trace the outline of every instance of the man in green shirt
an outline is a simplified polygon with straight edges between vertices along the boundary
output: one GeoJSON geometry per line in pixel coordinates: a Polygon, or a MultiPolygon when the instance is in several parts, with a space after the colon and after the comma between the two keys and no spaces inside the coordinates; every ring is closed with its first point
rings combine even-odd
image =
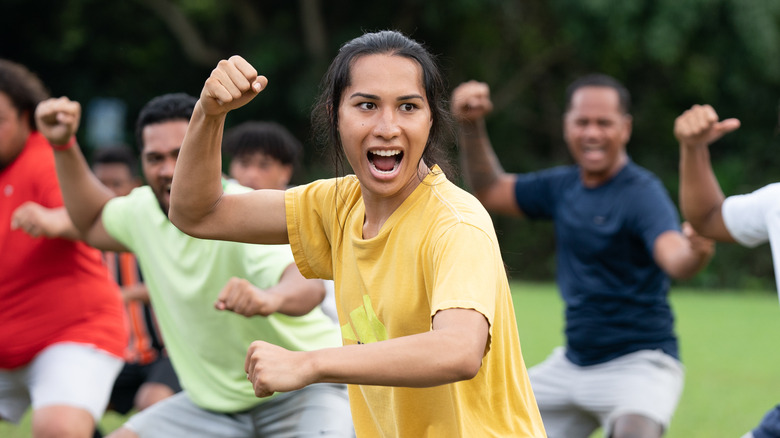
{"type": "MultiPolygon", "coordinates": [[[[76,228],[88,243],[102,250],[129,251],[136,255],[145,279],[166,346],[184,391],[132,417],[113,437],[216,436],[272,436],[309,434],[352,437],[353,431],[345,386],[326,384],[258,400],[244,371],[245,352],[252,341],[260,339],[291,350],[304,351],[341,345],[338,329],[318,307],[325,293],[321,280],[306,280],[300,275],[287,245],[254,245],[192,238],[175,228],[167,218],[173,170],[196,99],[184,94],[168,94],[153,99],[141,110],[136,129],[144,176],[149,184],[119,198],[95,179],[74,140],[81,113],[79,104],[65,98],[51,99],[40,104],[35,114],[39,129],[52,142],[66,207],[76,228]]],[[[223,190],[233,194],[249,189],[224,181],[223,190]]]]}

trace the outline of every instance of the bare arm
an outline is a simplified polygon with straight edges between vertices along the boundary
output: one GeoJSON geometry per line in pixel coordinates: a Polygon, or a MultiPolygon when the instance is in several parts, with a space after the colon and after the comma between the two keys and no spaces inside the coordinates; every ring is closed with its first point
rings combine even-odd
{"type": "Polygon", "coordinates": [[[736,129],[741,125],[737,119],[727,119],[720,122],[714,109],[708,105],[695,105],[675,120],[674,133],[680,144],[680,206],[683,215],[701,235],[720,241],[735,242],[728,231],[723,220],[721,207],[725,198],[711,166],[709,145],[727,133],[736,129]]]}
{"type": "Polygon", "coordinates": [[[715,252],[715,242],[696,233],[690,223],[686,222],[682,227],[683,232],[668,231],[660,235],[654,243],[654,258],[657,264],[671,277],[677,279],[690,279],[707,266],[715,252]]]}
{"type": "Polygon", "coordinates": [[[241,57],[235,56],[220,62],[207,79],[193,113],[177,162],[172,185],[169,217],[173,224],[186,233],[196,237],[256,243],[288,243],[283,191],[261,190],[239,195],[224,195],[221,183],[221,141],[226,115],[230,110],[241,107],[253,99],[267,85],[267,78],[258,75],[255,69],[241,57]]]}
{"type": "Polygon", "coordinates": [[[249,317],[257,315],[266,316],[276,312],[291,316],[300,316],[308,313],[323,301],[325,294],[325,288],[321,279],[307,279],[301,275],[295,264],[290,264],[283,273],[278,283],[272,287],[263,290],[253,285],[246,279],[232,278],[219,294],[215,307],[219,310],[230,310],[236,313],[249,317]]]}
{"type": "MultiPolygon", "coordinates": [[[[102,184],[94,175],[89,168],[86,161],[77,144],[65,150],[55,150],[54,154],[57,172],[66,209],[73,224],[87,243],[101,250],[128,251],[125,247],[109,235],[104,228],[100,216],[104,205],[114,196],[113,192],[102,184]]],[[[54,145],[64,145],[76,134],[80,120],[81,108],[78,102],[71,101],[65,97],[49,99],[40,103],[36,110],[36,123],[39,131],[54,145]]]]}
{"type": "Polygon", "coordinates": [[[79,240],[80,236],[79,232],[75,227],[69,217],[65,207],[52,208],[48,208],[34,202],[29,201],[21,205],[13,212],[11,222],[11,229],[21,229],[32,237],[63,238],[70,240],[79,240]]]}
{"type": "Polygon", "coordinates": [[[316,382],[329,382],[372,385],[415,387],[430,387],[473,378],[480,369],[488,337],[488,322],[481,313],[468,309],[449,309],[437,312],[433,319],[433,329],[428,332],[367,344],[353,345],[307,352],[294,352],[260,341],[254,342],[249,349],[245,366],[248,377],[253,384],[257,397],[268,396],[277,391],[291,391],[316,382]]]}
{"type": "Polygon", "coordinates": [[[515,175],[506,173],[503,169],[491,145],[485,124],[484,117],[492,111],[488,85],[475,81],[470,81],[459,85],[452,93],[452,111],[458,122],[458,139],[460,147],[460,161],[466,181],[482,204],[490,211],[504,214],[517,216],[522,214],[516,203],[514,192],[515,175]]]}

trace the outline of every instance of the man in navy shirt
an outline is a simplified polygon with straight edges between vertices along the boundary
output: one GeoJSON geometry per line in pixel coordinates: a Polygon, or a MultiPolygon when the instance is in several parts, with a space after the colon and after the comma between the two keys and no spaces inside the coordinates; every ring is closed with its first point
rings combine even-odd
{"type": "Polygon", "coordinates": [[[667,297],[671,278],[691,278],[709,262],[714,250],[714,243],[695,234],[688,224],[680,226],[678,213],[663,185],[652,173],[632,162],[626,151],[632,128],[629,92],[615,79],[605,75],[589,75],[578,79],[567,88],[567,106],[563,122],[564,137],[575,164],[524,174],[505,173],[492,149],[483,118],[493,109],[487,84],[471,81],[456,87],[452,99],[453,112],[459,123],[459,141],[466,180],[485,207],[492,212],[553,221],[556,235],[557,283],[566,307],[566,347],[557,349],[546,360],[528,371],[549,438],[587,438],[597,427],[604,427],[606,437],[661,437],[668,426],[683,388],[684,371],[679,359],[673,316],[667,297]]]}

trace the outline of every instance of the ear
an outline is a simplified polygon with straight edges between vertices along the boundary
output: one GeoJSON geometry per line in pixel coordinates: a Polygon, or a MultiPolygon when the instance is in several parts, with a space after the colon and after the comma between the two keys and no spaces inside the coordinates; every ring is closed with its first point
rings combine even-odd
{"type": "Polygon", "coordinates": [[[625,144],[626,142],[627,144],[631,137],[633,126],[633,120],[631,115],[627,114],[625,116],[624,114],[625,129],[624,133],[625,139],[625,144]]]}
{"type": "Polygon", "coordinates": [[[293,166],[290,164],[286,164],[284,165],[283,166],[283,170],[281,174],[280,187],[287,187],[289,184],[292,178],[293,170],[293,166]]]}

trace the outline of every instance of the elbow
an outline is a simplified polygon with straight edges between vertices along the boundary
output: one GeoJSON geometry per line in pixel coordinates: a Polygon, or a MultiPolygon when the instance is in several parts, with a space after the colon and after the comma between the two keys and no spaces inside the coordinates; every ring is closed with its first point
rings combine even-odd
{"type": "Polygon", "coordinates": [[[183,200],[172,191],[167,216],[171,223],[182,232],[193,237],[200,238],[208,238],[203,232],[206,214],[198,214],[197,210],[182,204],[183,200]]]}
{"type": "Polygon", "coordinates": [[[181,209],[175,209],[172,202],[168,212],[168,217],[171,223],[182,232],[190,236],[197,238],[207,238],[207,236],[199,231],[199,227],[200,221],[193,218],[182,213],[181,209]]]}
{"type": "Polygon", "coordinates": [[[482,354],[477,355],[469,349],[461,348],[459,349],[452,350],[454,355],[451,359],[448,372],[450,382],[469,380],[475,377],[480,371],[482,364],[482,354]]]}
{"type": "Polygon", "coordinates": [[[470,357],[465,357],[459,361],[453,370],[454,372],[454,381],[461,381],[473,379],[480,371],[482,363],[482,357],[474,358],[473,355],[467,355],[470,357]]]}

